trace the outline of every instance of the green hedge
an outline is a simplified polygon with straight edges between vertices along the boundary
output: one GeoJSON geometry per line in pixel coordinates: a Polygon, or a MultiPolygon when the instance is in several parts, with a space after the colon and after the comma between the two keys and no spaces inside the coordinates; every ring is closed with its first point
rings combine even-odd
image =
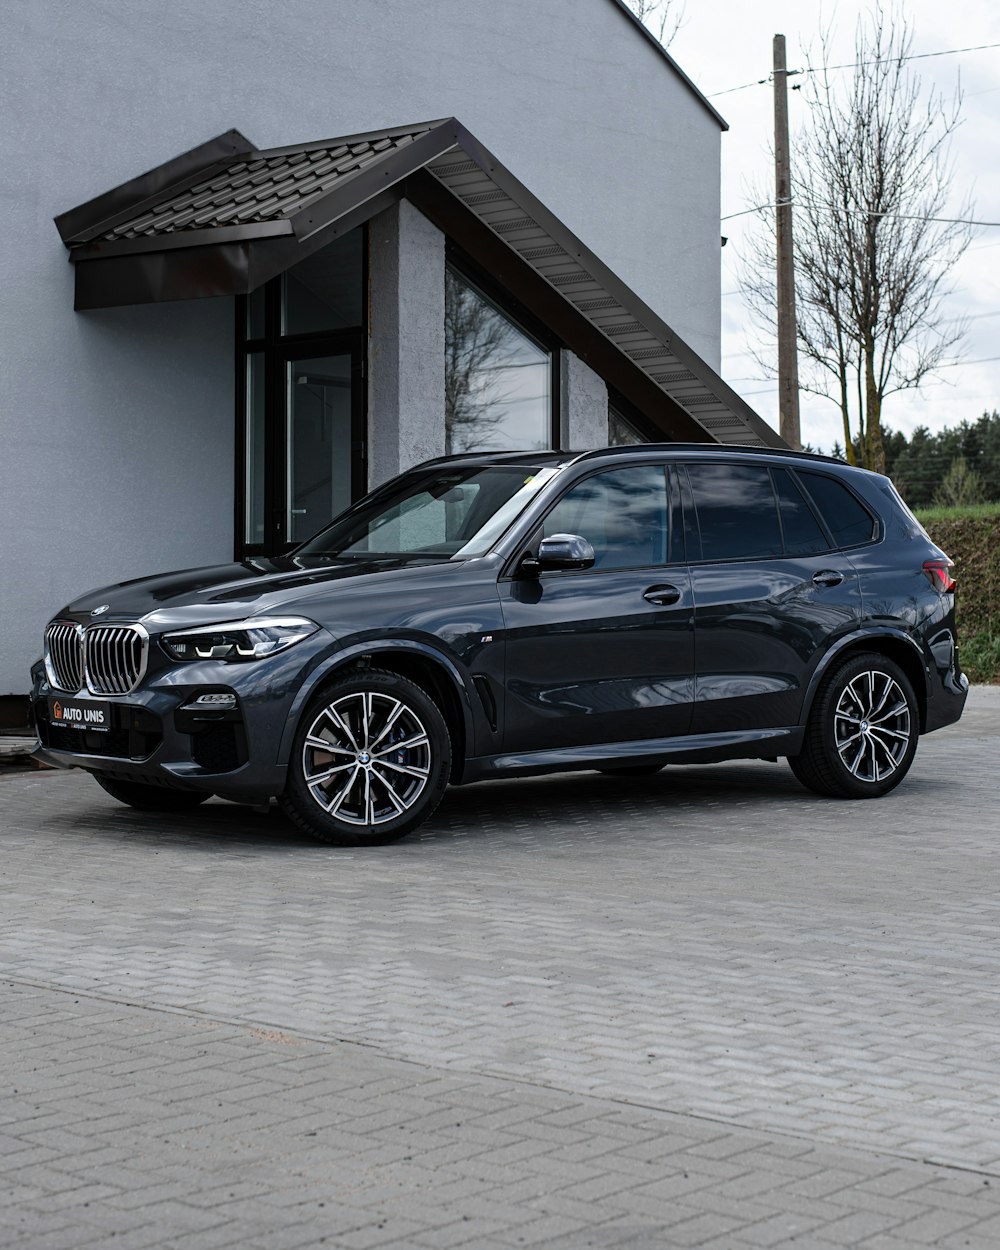
{"type": "Polygon", "coordinates": [[[1000,682],[1000,503],[988,508],[943,510],[937,509],[916,513],[933,539],[956,563],[957,613],[962,668],[973,682],[1000,682]]]}

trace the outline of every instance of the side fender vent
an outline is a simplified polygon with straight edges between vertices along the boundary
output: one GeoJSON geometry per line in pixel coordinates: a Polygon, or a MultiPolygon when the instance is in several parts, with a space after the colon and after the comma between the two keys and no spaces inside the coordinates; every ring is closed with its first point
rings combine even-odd
{"type": "Polygon", "coordinates": [[[497,709],[496,702],[489,679],[484,674],[474,675],[473,681],[479,695],[492,732],[497,732],[497,709]]]}

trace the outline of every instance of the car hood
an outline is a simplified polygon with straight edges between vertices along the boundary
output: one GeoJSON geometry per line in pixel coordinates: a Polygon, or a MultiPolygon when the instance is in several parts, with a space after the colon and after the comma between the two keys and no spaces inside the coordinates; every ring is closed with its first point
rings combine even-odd
{"type": "Polygon", "coordinates": [[[388,557],[372,560],[290,555],[281,557],[248,559],[242,562],[177,571],[132,580],[91,591],[77,598],[58,615],[84,622],[142,621],[151,630],[240,619],[274,613],[296,604],[298,611],[308,611],[302,601],[340,581],[353,586],[392,575],[408,577],[441,569],[444,562],[422,558],[388,557]]]}

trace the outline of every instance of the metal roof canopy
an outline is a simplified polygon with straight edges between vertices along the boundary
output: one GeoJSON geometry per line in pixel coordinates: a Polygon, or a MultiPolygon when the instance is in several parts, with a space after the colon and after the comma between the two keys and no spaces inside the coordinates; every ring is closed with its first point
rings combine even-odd
{"type": "Polygon", "coordinates": [[[781,438],[635,294],[454,118],[259,152],[235,129],[55,219],[76,271],[76,310],[248,293],[405,196],[549,326],[573,350],[672,439],[784,447],[781,438]]]}

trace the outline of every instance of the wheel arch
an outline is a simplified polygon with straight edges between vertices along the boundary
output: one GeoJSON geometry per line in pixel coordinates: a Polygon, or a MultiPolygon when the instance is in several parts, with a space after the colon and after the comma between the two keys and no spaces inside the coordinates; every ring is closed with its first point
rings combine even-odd
{"type": "Polygon", "coordinates": [[[821,683],[832,666],[856,654],[869,653],[880,654],[893,661],[900,667],[910,682],[917,700],[921,733],[926,732],[928,695],[928,683],[926,666],[922,650],[913,638],[901,630],[885,630],[880,632],[863,631],[849,635],[827,653],[812,674],[803,704],[800,723],[805,726],[821,683]]]}
{"type": "Polygon", "coordinates": [[[457,782],[461,776],[474,732],[469,694],[460,671],[448,658],[423,643],[400,639],[374,643],[359,643],[338,652],[328,663],[311,675],[298,692],[290,710],[279,747],[279,764],[287,764],[298,723],[309,700],[326,686],[352,672],[371,667],[395,673],[419,686],[439,707],[447,725],[452,745],[451,782],[457,782]]]}

